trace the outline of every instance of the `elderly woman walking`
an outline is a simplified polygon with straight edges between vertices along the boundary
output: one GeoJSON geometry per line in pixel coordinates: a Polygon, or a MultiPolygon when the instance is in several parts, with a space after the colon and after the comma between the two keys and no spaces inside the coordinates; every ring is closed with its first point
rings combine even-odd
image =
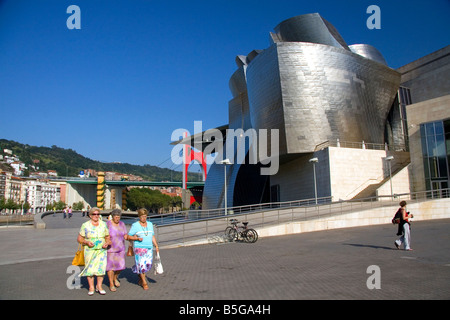
{"type": "Polygon", "coordinates": [[[107,252],[106,248],[111,244],[108,229],[106,223],[101,220],[100,215],[100,209],[95,207],[89,211],[90,220],[82,224],[77,239],[78,243],[84,245],[85,268],[82,271],[79,276],[87,276],[89,287],[88,295],[94,295],[94,290],[103,295],[106,293],[102,288],[103,278],[105,274],[107,259],[107,252]],[[97,285],[94,289],[94,276],[97,276],[97,285]]]}
{"type": "Polygon", "coordinates": [[[158,244],[154,235],[154,231],[153,224],[149,221],[147,221],[148,211],[142,208],[137,211],[139,220],[137,222],[133,223],[128,234],[129,236],[128,240],[134,240],[135,265],[131,268],[133,272],[139,275],[139,283],[145,291],[149,289],[146,279],[146,273],[151,270],[153,259],[153,244],[157,253],[159,252],[158,244]]]}
{"type": "Polygon", "coordinates": [[[120,281],[119,283],[118,277],[121,271],[125,269],[125,240],[129,240],[128,239],[127,229],[124,223],[120,221],[121,217],[121,209],[114,209],[111,213],[111,220],[107,220],[107,225],[109,230],[111,245],[108,249],[107,254],[107,262],[106,269],[108,276],[110,284],[110,289],[112,292],[116,292],[116,288],[120,286],[120,281]]]}

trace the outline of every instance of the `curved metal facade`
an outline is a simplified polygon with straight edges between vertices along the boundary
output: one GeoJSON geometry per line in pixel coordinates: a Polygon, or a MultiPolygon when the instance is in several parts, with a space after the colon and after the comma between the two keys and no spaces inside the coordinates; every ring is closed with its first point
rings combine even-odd
{"type": "Polygon", "coordinates": [[[356,53],[364,57],[378,62],[383,64],[387,66],[387,63],[381,53],[374,47],[370,45],[364,44],[357,44],[353,45],[350,45],[349,48],[352,52],[356,53]]]}
{"type": "Polygon", "coordinates": [[[280,129],[280,155],[284,154],[313,152],[316,146],[328,140],[355,141],[362,141],[374,143],[384,143],[384,128],[387,115],[399,85],[400,77],[396,71],[376,62],[344,49],[319,44],[286,42],[288,43],[276,43],[255,58],[247,68],[247,81],[251,120],[254,128],[280,129]]]}
{"type": "MultiPolygon", "coordinates": [[[[279,150],[281,158],[298,154],[314,152],[316,146],[326,141],[349,141],[375,143],[384,143],[385,122],[400,83],[400,74],[387,66],[381,54],[371,45],[358,45],[348,46],[335,28],[318,14],[309,14],[291,18],[280,23],[271,34],[272,43],[266,50],[254,50],[247,56],[239,56],[235,59],[239,69],[230,78],[230,89],[234,97],[229,103],[229,125],[231,129],[279,129],[279,150]]],[[[203,209],[223,207],[223,166],[214,164],[210,169],[204,190],[203,209]]],[[[234,185],[245,168],[236,164],[229,167],[228,190],[228,206],[233,206],[233,192],[238,186],[234,185]]]]}
{"type": "Polygon", "coordinates": [[[344,40],[334,26],[324,19],[317,13],[312,14],[307,14],[293,17],[282,22],[274,28],[276,34],[271,34],[274,42],[305,42],[321,44],[347,49],[348,51],[348,47],[344,40]]]}

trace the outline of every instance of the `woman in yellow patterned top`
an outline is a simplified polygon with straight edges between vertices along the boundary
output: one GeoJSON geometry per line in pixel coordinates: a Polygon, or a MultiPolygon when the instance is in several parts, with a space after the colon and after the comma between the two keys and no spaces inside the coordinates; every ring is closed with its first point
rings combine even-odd
{"type": "Polygon", "coordinates": [[[88,295],[94,295],[94,276],[97,276],[97,285],[95,288],[96,291],[103,295],[106,293],[102,287],[103,278],[106,272],[107,256],[107,248],[111,243],[108,229],[106,223],[101,220],[100,215],[100,209],[95,207],[89,211],[90,220],[82,224],[77,240],[80,243],[84,245],[85,267],[79,276],[86,276],[89,284],[89,290],[88,295]]]}

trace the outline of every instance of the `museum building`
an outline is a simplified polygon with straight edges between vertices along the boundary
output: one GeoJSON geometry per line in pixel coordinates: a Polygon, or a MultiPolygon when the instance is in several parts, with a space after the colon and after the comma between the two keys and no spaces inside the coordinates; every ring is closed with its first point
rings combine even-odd
{"type": "MultiPolygon", "coordinates": [[[[276,144],[279,167],[273,175],[262,175],[260,170],[271,156],[268,152],[265,159],[258,157],[258,164],[236,160],[237,152],[232,153],[231,164],[226,166],[226,184],[223,164],[216,162],[209,169],[203,193],[203,210],[224,207],[226,185],[227,207],[269,202],[281,202],[312,198],[335,201],[449,188],[450,121],[449,46],[395,70],[389,67],[382,55],[376,48],[366,44],[348,45],[336,29],[320,15],[316,13],[297,16],[281,22],[270,35],[271,45],[263,50],[254,50],[246,56],[236,56],[237,67],[229,82],[232,97],[228,105],[229,110],[228,129],[259,132],[263,129],[278,131],[277,141],[272,141],[268,136],[268,151],[276,144]]],[[[247,142],[245,148],[248,160],[251,147],[247,142]]]]}

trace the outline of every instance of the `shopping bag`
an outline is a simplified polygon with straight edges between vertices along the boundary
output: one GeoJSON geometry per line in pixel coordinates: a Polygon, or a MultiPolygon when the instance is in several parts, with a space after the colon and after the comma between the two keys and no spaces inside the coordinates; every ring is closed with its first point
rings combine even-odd
{"type": "Polygon", "coordinates": [[[85,265],[84,254],[84,249],[82,245],[80,243],[77,250],[77,251],[74,258],[72,262],[72,265],[80,266],[84,266],[85,265]]]}
{"type": "Polygon", "coordinates": [[[163,268],[160,257],[159,252],[157,252],[155,262],[154,274],[163,274],[163,268]]]}

